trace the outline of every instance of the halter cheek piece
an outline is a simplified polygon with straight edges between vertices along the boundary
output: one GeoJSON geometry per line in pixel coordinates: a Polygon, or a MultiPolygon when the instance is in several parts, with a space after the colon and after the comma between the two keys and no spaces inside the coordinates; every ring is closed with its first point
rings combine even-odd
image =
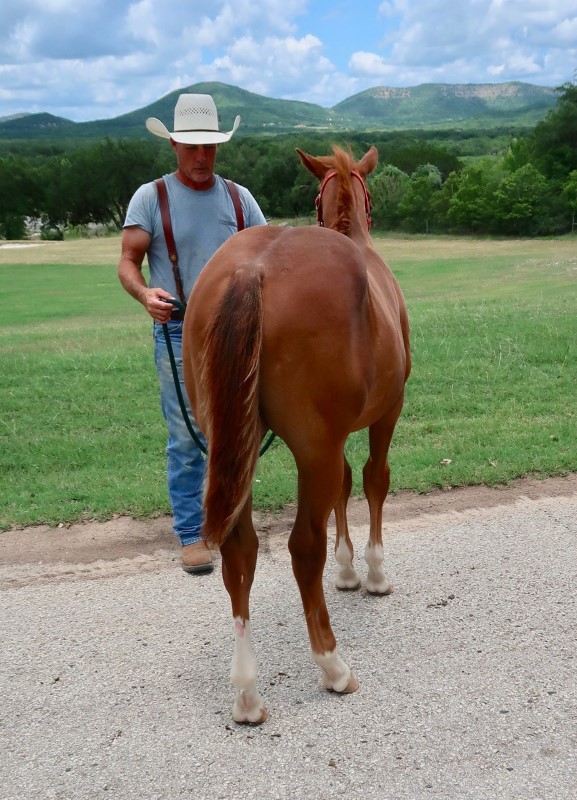
{"type": "MultiPolygon", "coordinates": [[[[322,211],[322,196],[326,186],[329,181],[338,175],[337,170],[327,172],[320,186],[318,195],[315,200],[315,206],[317,214],[317,221],[320,226],[324,226],[322,211]]],[[[359,180],[363,189],[365,204],[365,214],[368,228],[370,231],[372,222],[371,215],[371,201],[370,194],[362,177],[357,171],[352,171],[351,175],[359,180]]]]}

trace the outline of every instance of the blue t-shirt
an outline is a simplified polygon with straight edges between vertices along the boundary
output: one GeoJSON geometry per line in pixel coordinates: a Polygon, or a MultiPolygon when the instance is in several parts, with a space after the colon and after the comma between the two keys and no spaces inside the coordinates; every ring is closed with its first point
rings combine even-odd
{"type": "MultiPolygon", "coordinates": [[[[197,191],[189,188],[179,181],[174,174],[164,175],[167,191],[174,238],[178,256],[178,263],[186,299],[201,270],[212,255],[230,236],[237,232],[236,216],[231,196],[224,180],[218,175],[213,187],[205,191],[197,191]]],[[[177,297],[172,265],[169,259],[161,218],[157,191],[154,181],[141,186],[135,193],[128,206],[124,227],[137,226],[151,235],[151,241],[147,256],[150,275],[149,287],[162,288],[177,297]]],[[[237,185],[243,211],[245,227],[267,224],[266,220],[254,198],[245,187],[237,185]]]]}

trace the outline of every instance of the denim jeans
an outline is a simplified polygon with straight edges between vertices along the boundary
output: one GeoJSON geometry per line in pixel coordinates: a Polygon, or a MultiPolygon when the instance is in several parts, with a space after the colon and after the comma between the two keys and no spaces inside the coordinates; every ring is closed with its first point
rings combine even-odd
{"type": "MultiPolygon", "coordinates": [[[[194,442],[186,426],[178,400],[162,326],[154,323],[154,357],[160,385],[161,408],[168,427],[167,467],[168,492],[172,511],[174,531],[183,546],[201,540],[201,530],[203,519],[203,485],[205,470],[205,460],[202,453],[194,442]]],[[[168,323],[169,334],[180,379],[180,385],[190,419],[199,438],[204,444],[204,439],[197,426],[190,409],[182,375],[182,322],[173,321],[168,323]]]]}

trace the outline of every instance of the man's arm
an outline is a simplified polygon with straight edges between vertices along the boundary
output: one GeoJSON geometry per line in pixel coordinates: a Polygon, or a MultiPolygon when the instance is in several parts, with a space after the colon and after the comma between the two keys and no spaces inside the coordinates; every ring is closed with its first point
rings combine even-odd
{"type": "Polygon", "coordinates": [[[124,228],[122,236],[121,255],[118,266],[118,277],[124,289],[144,306],[151,317],[159,323],[168,322],[172,309],[170,304],[163,302],[161,298],[170,299],[171,294],[160,288],[148,288],[142,270],[143,261],[150,245],[151,237],[147,232],[135,225],[124,228]]]}

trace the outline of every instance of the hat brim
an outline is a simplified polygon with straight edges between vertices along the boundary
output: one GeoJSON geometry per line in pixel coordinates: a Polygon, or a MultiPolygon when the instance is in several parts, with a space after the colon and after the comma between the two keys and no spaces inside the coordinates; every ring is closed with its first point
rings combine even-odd
{"type": "Polygon", "coordinates": [[[146,127],[149,132],[162,138],[171,139],[177,143],[188,144],[219,144],[229,141],[237,130],[241,120],[240,116],[236,116],[232,130],[228,132],[214,131],[180,131],[170,132],[162,122],[156,118],[148,118],[146,121],[146,127]]]}

